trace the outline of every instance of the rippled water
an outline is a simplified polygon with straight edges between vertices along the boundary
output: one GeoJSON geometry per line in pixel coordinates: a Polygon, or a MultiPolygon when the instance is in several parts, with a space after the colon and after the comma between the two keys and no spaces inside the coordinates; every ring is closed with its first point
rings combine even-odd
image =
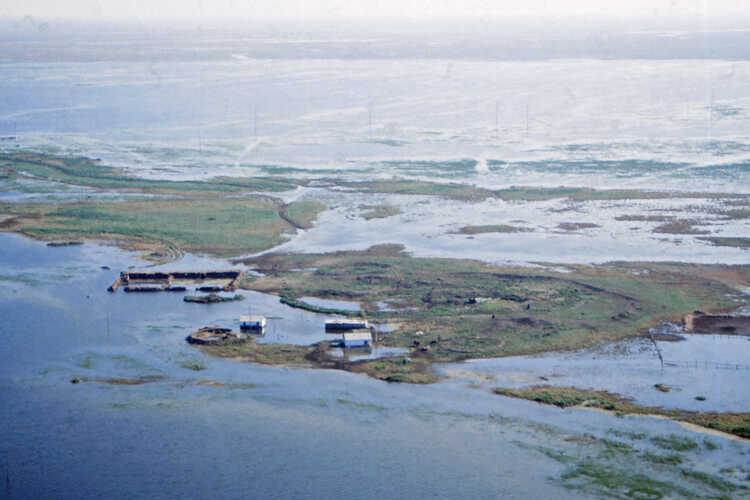
{"type": "Polygon", "coordinates": [[[744,83],[750,78],[750,63],[745,59],[687,59],[653,60],[622,58],[592,59],[494,58],[491,46],[483,58],[441,54],[398,57],[405,45],[397,37],[388,42],[395,52],[388,58],[357,58],[357,48],[342,59],[325,50],[311,53],[306,50],[317,45],[302,34],[248,35],[239,46],[229,37],[204,33],[169,41],[169,50],[184,48],[181,58],[171,58],[159,39],[120,31],[101,43],[57,46],[49,39],[25,45],[8,32],[13,57],[0,62],[0,94],[16,98],[0,100],[0,134],[3,148],[24,147],[54,149],[97,157],[145,176],[161,178],[203,178],[218,175],[311,175],[362,178],[399,176],[460,181],[491,187],[532,184],[707,191],[750,191],[750,144],[746,131],[750,92],[744,83]],[[130,45],[144,51],[124,59],[118,49],[130,45]],[[37,47],[67,59],[65,64],[50,61],[37,47]],[[272,59],[260,56],[272,45],[276,51],[272,59]],[[282,36],[301,37],[291,44],[282,36]]]}
{"type": "Polygon", "coordinates": [[[656,342],[664,360],[662,365],[653,343],[647,339],[632,340],[571,353],[550,353],[541,355],[482,360],[442,366],[441,373],[462,380],[478,381],[488,387],[498,386],[516,388],[538,385],[570,386],[603,390],[633,398],[638,404],[701,411],[750,411],[750,389],[746,384],[750,371],[750,340],[745,336],[707,335],[683,335],[686,340],[678,342],[656,342]],[[670,391],[665,393],[654,388],[657,383],[669,386],[670,391]],[[704,397],[705,401],[695,400],[696,396],[704,397]]]}
{"type": "MultiPolygon", "coordinates": [[[[584,494],[563,489],[554,478],[564,471],[563,465],[536,450],[539,444],[561,450],[576,448],[566,437],[586,433],[605,437],[614,432],[685,434],[677,424],[634,417],[621,419],[593,412],[562,410],[494,396],[471,380],[465,383],[455,380],[424,387],[386,383],[345,372],[265,367],[206,357],[183,340],[192,325],[235,318],[242,302],[204,306],[184,304],[173,294],[112,294],[105,291],[119,268],[139,264],[131,255],[113,248],[92,245],[52,248],[16,235],[1,234],[0,239],[0,330],[6,354],[0,367],[0,395],[2,399],[0,452],[6,498],[75,496],[83,498],[153,496],[209,497],[219,491],[224,498],[269,497],[319,498],[325,496],[364,498],[387,497],[488,498],[524,496],[581,498],[584,494]],[[112,377],[143,381],[139,386],[106,383],[112,377]]],[[[703,465],[742,463],[746,446],[735,443],[698,459],[703,465]]]]}
{"type": "MultiPolygon", "coordinates": [[[[324,338],[323,316],[290,309],[269,296],[245,291],[246,301],[206,306],[182,303],[181,294],[109,294],[104,291],[121,269],[146,265],[127,252],[95,245],[54,248],[17,236],[0,234],[0,402],[0,467],[4,498],[200,497],[245,498],[583,498],[585,493],[560,486],[566,467],[554,454],[586,455],[575,443],[586,436],[694,434],[668,421],[553,408],[491,395],[493,385],[521,386],[546,377],[549,383],[590,385],[634,396],[639,402],[682,408],[747,409],[746,372],[711,368],[711,362],[742,364],[749,343],[738,337],[690,337],[687,342],[665,345],[663,369],[649,344],[634,343],[623,349],[479,361],[437,368],[453,379],[424,387],[389,384],[349,373],[259,366],[206,357],[183,341],[188,331],[209,324],[231,325],[248,312],[270,317],[263,341],[308,344],[324,338]],[[654,382],[672,386],[671,393],[656,393],[654,382]],[[128,379],[140,385],[114,385],[111,379],[128,379]]],[[[119,32],[62,43],[57,38],[31,41],[5,32],[0,77],[0,147],[87,155],[145,177],[179,179],[232,175],[334,176],[356,180],[393,177],[464,182],[492,188],[523,185],[750,193],[750,141],[747,136],[750,64],[733,50],[733,59],[643,59],[636,46],[608,59],[567,59],[520,56],[488,57],[485,45],[463,53],[427,44],[396,43],[385,34],[370,46],[391,51],[388,57],[369,58],[375,49],[339,40],[311,41],[306,34],[252,34],[239,42],[209,33],[168,40],[119,32]]],[[[746,250],[714,247],[691,236],[652,234],[653,224],[615,221],[616,215],[655,212],[711,219],[720,207],[717,201],[659,200],[570,203],[560,200],[529,203],[451,201],[426,197],[366,196],[306,186],[280,195],[286,200],[322,200],[329,206],[314,225],[280,248],[291,251],[327,251],[399,242],[415,255],[470,257],[495,262],[599,262],[613,259],[748,263],[746,250]],[[467,236],[456,231],[467,224],[513,224],[531,231],[467,236]],[[394,204],[402,214],[366,221],[358,216],[361,204],[394,204]],[[559,228],[565,222],[588,222],[600,227],[570,232],[559,228]]],[[[719,449],[689,453],[688,465],[717,474],[720,468],[746,468],[748,445],[715,437],[719,449]]],[[[23,182],[2,184],[1,200],[49,199],[63,201],[109,195],[76,188],[29,196],[23,182]]],[[[187,255],[161,269],[233,267],[211,258],[187,255]]],[[[711,220],[712,235],[743,236],[747,231],[746,220],[711,220]]],[[[655,472],[635,457],[624,466],[650,475],[655,472]]],[[[648,42],[638,46],[662,47],[660,35],[648,42]]]]}
{"type": "Polygon", "coordinates": [[[359,304],[355,302],[329,299],[324,299],[313,297],[303,297],[299,300],[311,305],[326,308],[337,309],[349,311],[358,311],[362,309],[359,304]]]}

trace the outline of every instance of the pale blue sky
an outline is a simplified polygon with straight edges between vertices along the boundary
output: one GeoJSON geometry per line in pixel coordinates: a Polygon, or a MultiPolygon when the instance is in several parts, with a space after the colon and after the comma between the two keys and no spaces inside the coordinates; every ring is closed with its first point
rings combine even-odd
{"type": "Polygon", "coordinates": [[[713,16],[734,15],[747,15],[750,8],[750,0],[611,0],[528,0],[520,1],[492,0],[255,0],[21,0],[4,0],[0,5],[0,17],[20,18],[27,16],[50,18],[134,19],[141,20],[165,17],[184,18],[279,18],[386,17],[415,18],[437,17],[518,16],[528,15],[537,16],[626,15],[667,17],[703,15],[713,16]]]}

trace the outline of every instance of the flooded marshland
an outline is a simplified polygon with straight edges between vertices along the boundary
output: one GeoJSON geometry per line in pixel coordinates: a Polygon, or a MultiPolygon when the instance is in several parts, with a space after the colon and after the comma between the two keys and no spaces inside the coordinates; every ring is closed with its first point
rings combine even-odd
{"type": "MultiPolygon", "coordinates": [[[[183,338],[193,326],[233,320],[249,306],[284,318],[285,341],[316,341],[301,332],[322,331],[322,316],[289,309],[272,297],[250,293],[243,302],[201,306],[183,303],[175,294],[112,294],[105,292],[116,273],[101,266],[142,264],[125,251],[88,244],[55,248],[18,236],[3,234],[0,291],[3,323],[0,327],[8,356],[2,368],[4,485],[6,497],[57,496],[74,489],[84,497],[120,496],[114,484],[128,484],[128,495],[205,495],[219,487],[231,497],[251,495],[318,497],[321,491],[355,497],[390,496],[487,497],[510,496],[521,490],[536,496],[568,496],[564,481],[547,479],[585,466],[583,457],[593,454],[628,486],[638,454],[659,453],[658,436],[676,436],[698,445],[683,453],[686,467],[715,475],[721,468],[745,469],[748,444],[712,436],[707,449],[702,436],[671,422],[641,417],[619,417],[583,410],[563,410],[492,395],[474,378],[459,383],[455,380],[423,387],[381,382],[351,373],[251,365],[207,357],[187,345],[183,338]],[[631,449],[612,460],[608,451],[614,440],[631,449]],[[222,463],[221,472],[206,473],[207,463],[222,463]],[[561,452],[572,461],[556,459],[561,452]],[[351,471],[342,477],[337,468],[351,471]]],[[[512,359],[461,364],[461,370],[473,370],[484,363],[518,363],[512,359]]],[[[719,395],[705,387],[709,405],[716,405],[719,395]]],[[[709,491],[705,485],[681,478],[687,487],[709,491]]],[[[553,375],[561,370],[559,364],[537,373],[553,375]]],[[[575,497],[586,496],[588,487],[576,491],[575,497]]],[[[727,404],[736,402],[725,394],[727,404]]]]}
{"type": "Polygon", "coordinates": [[[656,345],[648,338],[630,340],[569,353],[560,353],[471,361],[454,365],[440,366],[441,373],[454,378],[460,383],[473,382],[489,387],[498,386],[516,388],[538,385],[570,386],[603,390],[629,397],[640,405],[700,411],[750,411],[750,391],[746,382],[750,372],[750,338],[743,336],[715,335],[684,335],[682,341],[656,341],[656,345]],[[669,388],[667,393],[654,387],[659,383],[669,388]]]}
{"type": "MultiPolygon", "coordinates": [[[[500,305],[513,313],[507,331],[538,328],[544,342],[545,322],[532,319],[538,304],[589,304],[578,283],[560,283],[580,265],[609,290],[606,272],[621,262],[635,281],[648,276],[648,263],[671,262],[682,271],[694,264],[748,265],[750,219],[750,141],[746,132],[750,101],[748,56],[728,49],[749,43],[727,43],[710,59],[643,55],[636,46],[661,47],[665,36],[679,44],[704,43],[706,33],[613,35],[608,52],[543,54],[490,36],[466,47],[465,34],[436,37],[422,33],[380,34],[363,42],[359,33],[260,30],[237,38],[211,30],[140,33],[137,29],[26,33],[24,26],[4,26],[0,78],[0,127],[0,229],[81,245],[54,245],[0,231],[0,490],[4,498],[688,498],[748,498],[750,442],[734,436],[661,418],[573,407],[559,408],[494,394],[495,387],[571,386],[617,393],[643,406],[702,412],[749,412],[747,336],[680,334],[682,342],[633,338],[580,350],[429,365],[432,385],[390,383],[342,370],[262,365],[207,355],[184,338],[203,326],[237,328],[240,315],[265,315],[268,326],[253,342],[299,347],[337,338],[324,330],[325,308],[388,318],[378,329],[399,335],[398,315],[433,307],[475,308],[489,320],[500,305]],[[378,244],[403,245],[398,258],[435,257],[478,260],[552,274],[559,288],[520,287],[527,296],[459,296],[447,285],[445,295],[385,296],[359,301],[327,290],[319,297],[301,294],[296,309],[279,302],[289,285],[279,278],[278,295],[238,289],[244,300],[212,304],[184,303],[185,293],[106,293],[123,270],[242,269],[251,279],[263,276],[241,259],[274,252],[308,254],[367,249],[378,244]],[[260,232],[234,237],[264,217],[272,222],[260,232]],[[13,156],[20,150],[36,156],[25,163],[13,156]],[[74,219],[61,236],[55,222],[74,219]],[[101,160],[69,165],[78,156],[101,160]],[[61,169],[45,169],[40,157],[61,169]],[[162,247],[138,247],[146,239],[162,247]]],[[[434,331],[406,327],[426,345],[330,350],[330,357],[355,363],[382,357],[417,364],[434,331]]],[[[749,285],[735,268],[717,266],[712,279],[728,281],[720,300],[747,311],[749,285]]],[[[389,257],[352,256],[367,285],[377,284],[389,257]]],[[[601,300],[617,301],[629,321],[638,321],[634,299],[620,290],[601,300]]],[[[594,325],[621,320],[592,308],[585,310],[594,325]]],[[[665,284],[684,288],[683,276],[666,272],[665,284]]],[[[289,270],[289,275],[320,277],[312,267],[289,270]]]]}

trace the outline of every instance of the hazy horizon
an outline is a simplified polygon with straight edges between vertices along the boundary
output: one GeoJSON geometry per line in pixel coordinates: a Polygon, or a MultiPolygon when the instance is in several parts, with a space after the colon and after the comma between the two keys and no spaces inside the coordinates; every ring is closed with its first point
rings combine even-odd
{"type": "Polygon", "coordinates": [[[111,60],[175,60],[194,59],[198,50],[203,58],[228,58],[238,54],[249,58],[386,59],[466,59],[523,60],[581,58],[604,59],[705,59],[750,60],[750,30],[741,18],[671,18],[645,17],[609,18],[601,17],[561,18],[555,23],[544,17],[470,19],[462,18],[449,21],[433,18],[419,20],[393,19],[342,21],[338,18],[311,20],[277,19],[220,21],[205,19],[162,20],[158,19],[115,21],[47,20],[29,16],[20,19],[0,18],[0,42],[4,43],[0,61],[44,60],[75,61],[111,60]]]}

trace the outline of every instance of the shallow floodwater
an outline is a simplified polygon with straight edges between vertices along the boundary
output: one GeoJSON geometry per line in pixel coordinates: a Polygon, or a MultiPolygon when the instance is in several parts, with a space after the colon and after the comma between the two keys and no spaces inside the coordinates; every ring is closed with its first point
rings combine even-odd
{"type": "Polygon", "coordinates": [[[735,411],[750,412],[750,388],[747,383],[750,371],[750,337],[742,336],[682,334],[683,342],[657,341],[655,346],[649,339],[635,339],[569,353],[550,353],[539,355],[480,360],[440,366],[440,372],[457,379],[477,381],[485,386],[518,388],[536,385],[571,386],[586,389],[604,390],[633,398],[638,404],[701,411],[735,411]],[[654,384],[664,384],[671,389],[667,393],[656,390],[654,384]],[[705,401],[695,400],[697,396],[705,397],[705,401]],[[659,359],[657,345],[664,362],[659,359]]]}
{"type": "Polygon", "coordinates": [[[348,311],[360,311],[361,309],[360,305],[356,302],[337,300],[317,298],[315,297],[302,297],[300,300],[314,306],[325,308],[338,309],[348,311]]]}
{"type": "Polygon", "coordinates": [[[299,233],[288,242],[277,247],[273,251],[308,253],[370,248],[374,244],[402,243],[410,254],[419,257],[473,258],[493,263],[527,265],[531,262],[574,263],[584,264],[617,261],[674,261],[700,263],[746,264],[749,258],[747,249],[715,246],[699,238],[709,236],[743,236],[749,231],[750,219],[726,220],[717,218],[715,212],[727,208],[716,200],[679,199],[627,200],[575,202],[563,198],[540,201],[506,201],[493,199],[471,202],[445,199],[433,196],[352,193],[320,188],[302,188],[279,195],[286,200],[324,202],[328,208],[318,216],[312,228],[299,233]],[[649,221],[616,220],[625,216],[655,216],[692,218],[700,221],[699,229],[706,234],[668,234],[653,232],[663,222],[649,221]],[[401,214],[367,220],[362,217],[362,204],[394,206],[400,210],[401,214]],[[472,235],[460,234],[462,226],[503,225],[518,228],[517,232],[484,233],[472,235]],[[566,230],[563,226],[570,223],[592,224],[589,228],[566,230]]]}
{"type": "MultiPolygon", "coordinates": [[[[396,497],[475,498],[586,498],[584,492],[565,489],[557,479],[567,468],[537,448],[576,452],[578,444],[568,438],[584,434],[605,437],[617,432],[694,435],[674,423],[637,417],[621,419],[594,412],[560,410],[493,395],[479,387],[452,382],[423,386],[391,384],[340,371],[266,367],[206,357],[183,341],[188,327],[235,316],[244,305],[231,303],[229,308],[185,304],[170,294],[129,294],[105,292],[119,268],[142,265],[131,255],[118,249],[91,245],[53,248],[16,235],[0,234],[0,335],[3,340],[3,362],[0,366],[0,451],[4,498],[55,497],[99,498],[175,497],[272,498],[392,498],[396,497]],[[110,379],[128,379],[139,385],[121,385],[110,379]]],[[[711,472],[727,464],[741,465],[749,445],[713,437],[721,450],[694,455],[695,464],[711,472]]]]}
{"type": "Polygon", "coordinates": [[[332,356],[346,359],[350,361],[355,361],[380,358],[380,357],[393,356],[397,356],[406,354],[410,351],[408,349],[382,346],[374,346],[370,348],[333,348],[329,351],[332,356]]]}
{"type": "MultiPolygon", "coordinates": [[[[596,359],[587,354],[549,355],[550,362],[530,359],[488,360],[437,368],[462,373],[447,381],[427,386],[391,384],[340,371],[260,366],[207,357],[183,340],[190,330],[207,325],[232,326],[242,313],[263,314],[269,318],[265,336],[257,340],[306,344],[325,338],[322,315],[286,308],[274,297],[244,291],[246,301],[212,305],[184,304],[180,294],[110,294],[105,291],[121,269],[148,267],[129,253],[91,244],[54,248],[14,235],[0,234],[0,497],[19,498],[587,498],[577,466],[599,460],[610,470],[665,481],[710,498],[725,494],[688,479],[680,470],[695,470],[747,484],[749,443],[713,436],[709,439],[669,421],[549,407],[493,395],[488,390],[502,378],[554,376],[582,384],[593,381],[643,397],[656,381],[676,388],[657,400],[681,407],[700,389],[708,408],[743,407],[749,399],[732,377],[677,364],[656,367],[653,352],[596,359]],[[649,438],[673,435],[697,443],[678,468],[651,464],[644,453],[665,454],[649,438]],[[604,437],[634,448],[611,460],[601,455],[604,437]]],[[[107,27],[38,25],[30,19],[1,26],[0,96],[0,122],[1,148],[88,156],[142,177],[168,179],[269,175],[366,180],[400,177],[498,188],[521,185],[750,193],[750,141],[747,136],[750,63],[741,57],[748,34],[734,30],[718,54],[730,59],[682,59],[690,50],[648,61],[652,47],[664,47],[664,33],[613,36],[619,43],[583,59],[576,40],[569,59],[537,53],[537,45],[482,38],[478,41],[411,33],[380,33],[364,42],[353,27],[350,39],[339,30],[281,32],[259,26],[236,37],[214,30],[150,32],[151,28],[107,27]]],[[[615,221],[616,215],[664,214],[699,218],[712,236],[745,236],[749,219],[718,219],[719,200],[663,200],[569,203],[565,199],[525,203],[449,201],[433,197],[359,194],[311,185],[274,196],[328,205],[313,226],[276,249],[306,252],[365,248],[378,243],[403,243],[413,255],[470,258],[496,262],[599,262],[616,259],[748,264],[747,250],[712,246],[694,236],[653,234],[654,222],[615,221]],[[509,224],[530,230],[511,234],[457,235],[462,225],[509,224]],[[362,205],[392,204],[401,214],[364,221],[362,205]],[[559,228],[565,222],[598,224],[576,232],[559,228]]],[[[8,179],[0,179],[0,200],[64,202],[109,197],[109,193],[8,179]]],[[[150,269],[235,268],[222,260],[186,254],[176,262],[150,269]]],[[[708,346],[691,341],[664,347],[666,360],[694,362],[708,346]]],[[[724,356],[742,349],[733,340],[704,338],[724,356]]],[[[711,33],[684,34],[701,48],[711,33]]],[[[631,497],[640,492],[630,486],[615,493],[631,497]]]]}

